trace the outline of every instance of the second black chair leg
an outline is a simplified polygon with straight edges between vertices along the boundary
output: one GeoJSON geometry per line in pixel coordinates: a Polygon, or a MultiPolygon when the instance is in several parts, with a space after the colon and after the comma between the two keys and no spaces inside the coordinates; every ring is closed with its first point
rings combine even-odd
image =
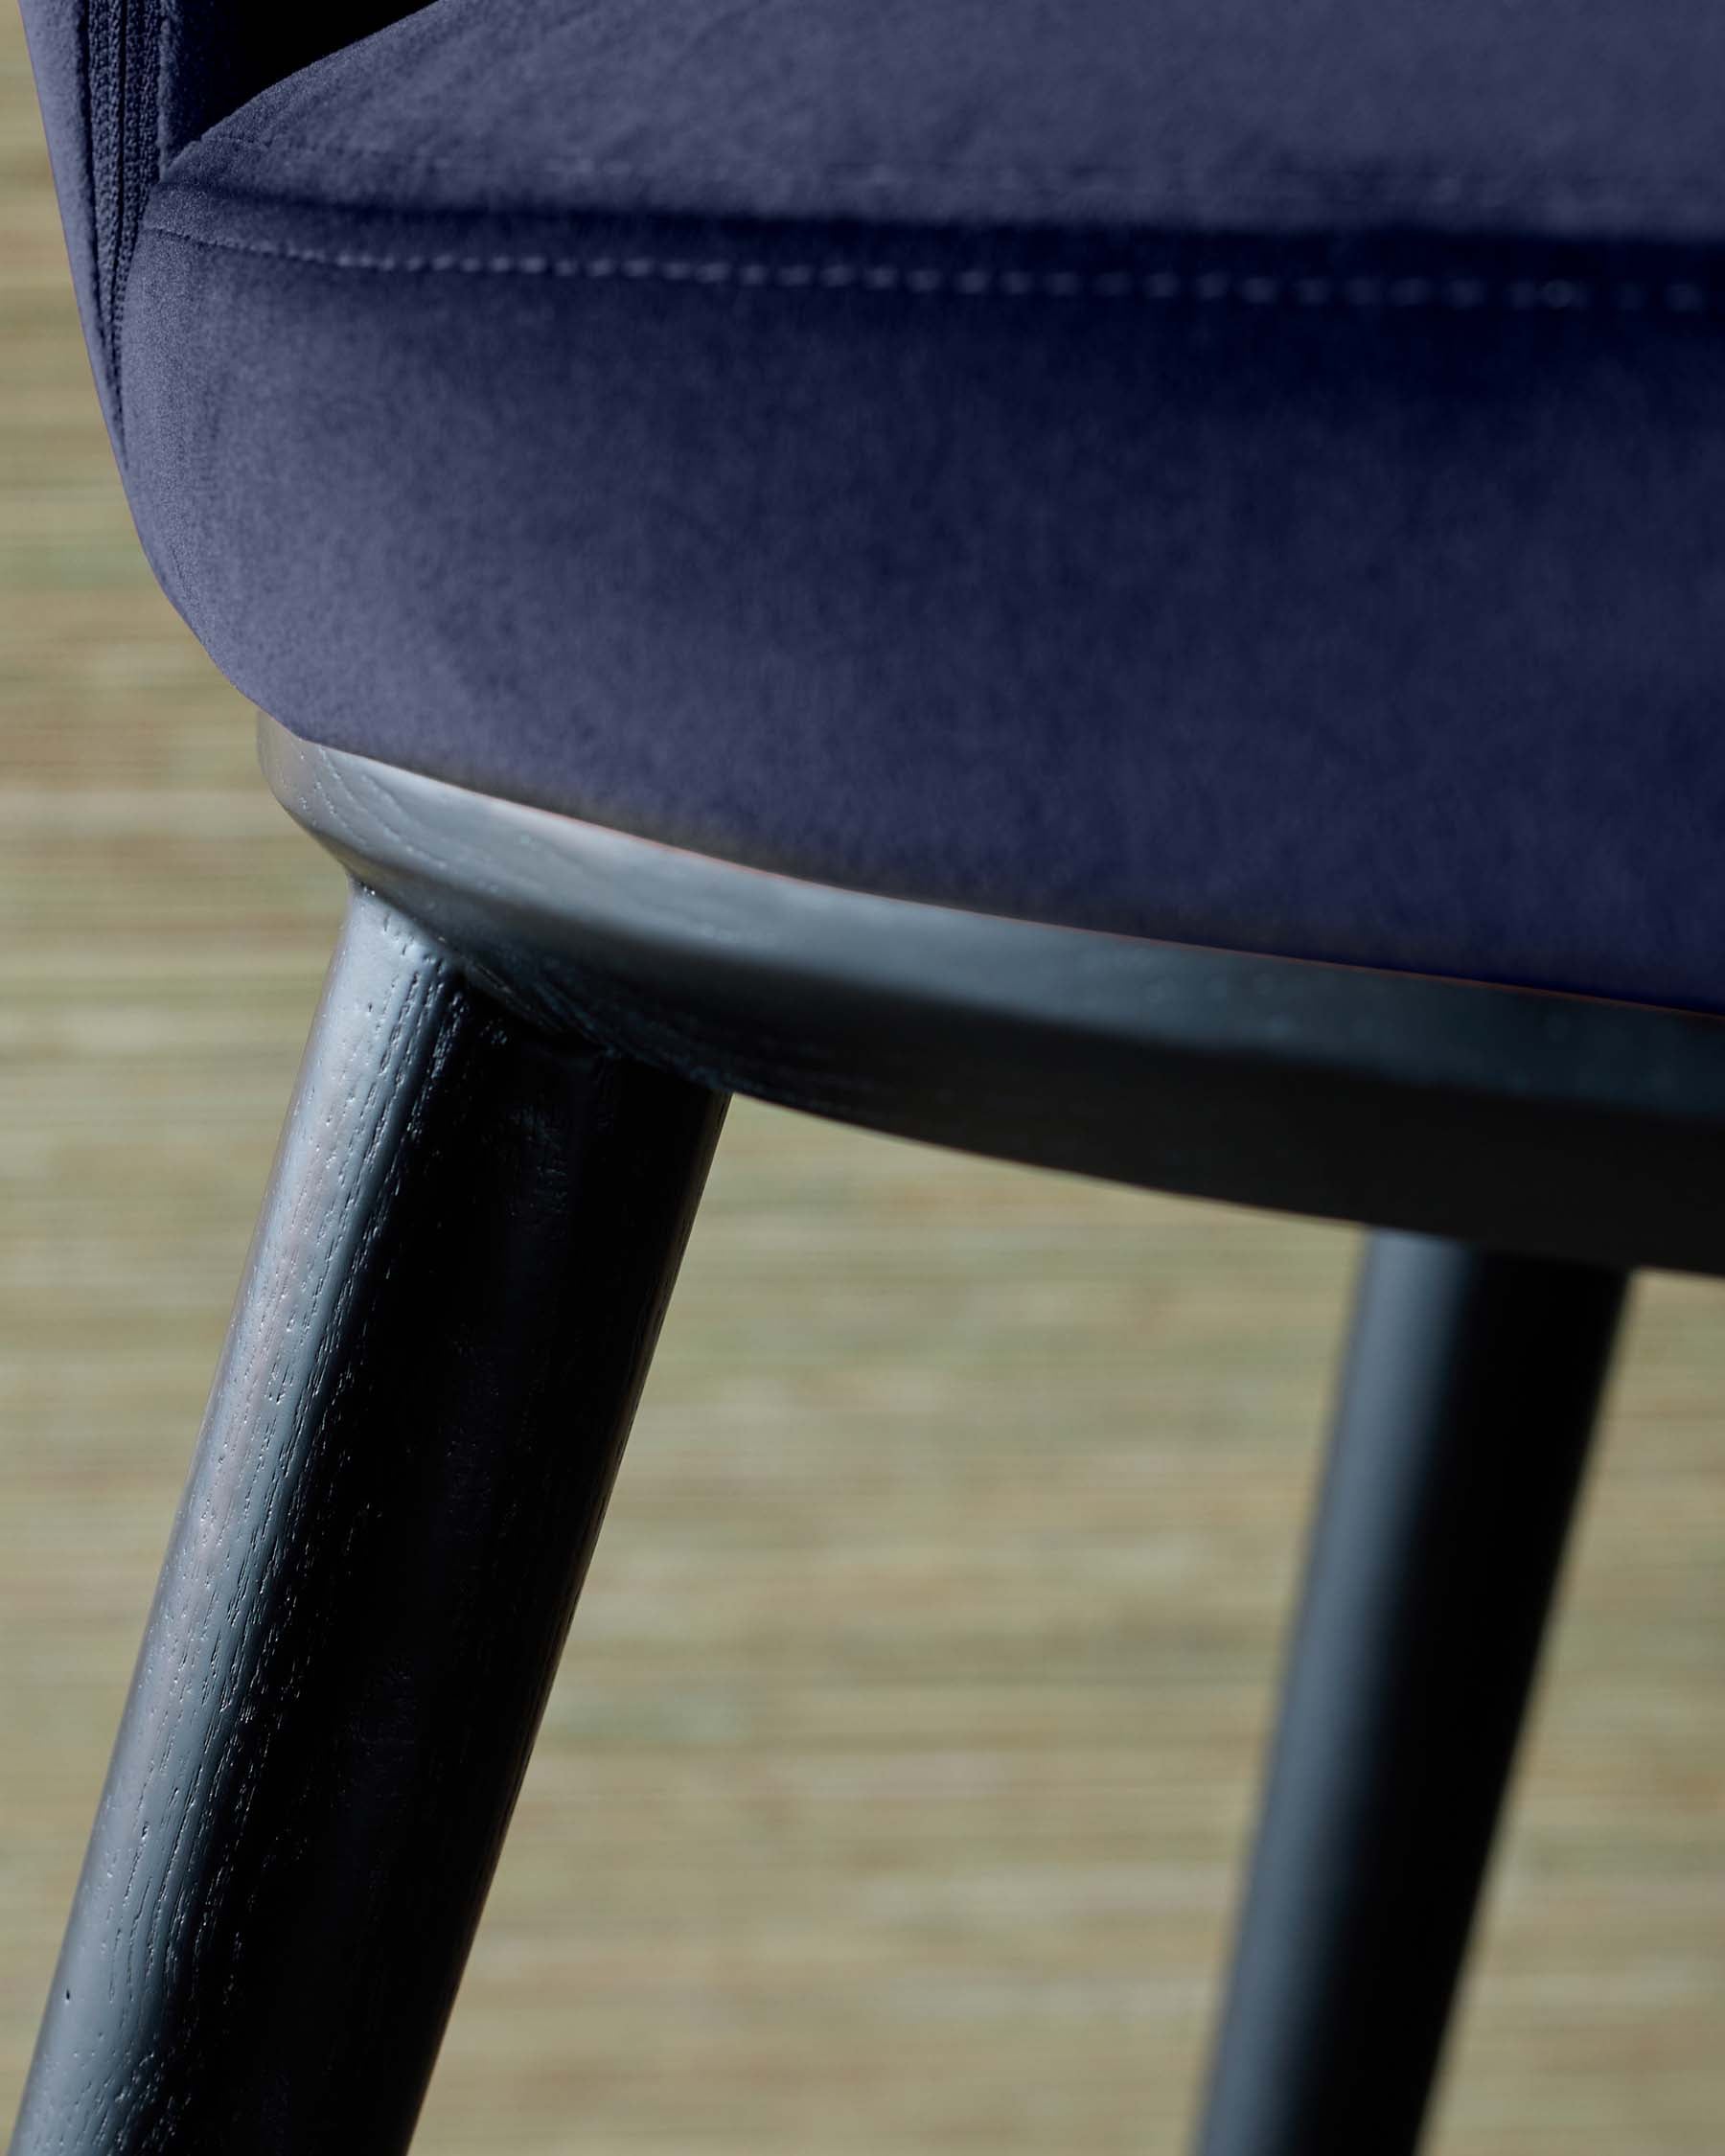
{"type": "Polygon", "coordinates": [[[407,2145],[602,1514],[723,1112],[717,1097],[599,1050],[556,1048],[469,991],[415,930],[361,893],[333,968],[153,1608],[19,2119],[13,2156],[394,2156],[407,2145]]]}
{"type": "Polygon", "coordinates": [[[1336,1437],[1322,1495],[1200,2148],[1205,2156],[1403,2156],[1417,2144],[1624,1295],[1621,1274],[1563,1264],[1496,1256],[1409,1235],[1375,1237],[1364,1277],[1336,1437]]]}

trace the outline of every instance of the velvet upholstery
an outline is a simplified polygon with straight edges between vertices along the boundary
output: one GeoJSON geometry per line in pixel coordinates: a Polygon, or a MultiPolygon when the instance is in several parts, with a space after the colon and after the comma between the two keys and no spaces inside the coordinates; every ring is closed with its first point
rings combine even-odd
{"type": "Polygon", "coordinates": [[[115,333],[140,212],[160,171],[175,151],[264,87],[402,15],[415,0],[306,0],[291,8],[248,8],[230,0],[21,0],[83,322],[110,430],[116,432],[115,333]]]}
{"type": "MultiPolygon", "coordinates": [[[[1152,935],[1725,1008],[1725,13],[1711,1],[1313,0],[438,0],[296,72],[254,53],[187,125],[164,126],[153,185],[92,318],[116,366],[126,482],[157,573],[218,661],[258,702],[309,737],[742,860],[871,888],[1152,935]]],[[[68,110],[55,54],[43,88],[53,128],[68,110]]]]}

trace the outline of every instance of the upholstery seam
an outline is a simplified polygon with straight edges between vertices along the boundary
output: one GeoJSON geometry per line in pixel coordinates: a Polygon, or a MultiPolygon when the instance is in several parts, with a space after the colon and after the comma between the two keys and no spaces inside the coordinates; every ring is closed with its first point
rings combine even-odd
{"type": "Polygon", "coordinates": [[[126,300],[133,256],[142,232],[150,195],[161,170],[163,11],[153,0],[119,0],[123,56],[120,110],[120,191],[116,213],[116,255],[108,333],[115,390],[116,433],[124,455],[125,428],[122,352],[126,300]],[[131,44],[127,7],[144,9],[144,33],[139,41],[150,73],[146,89],[141,90],[130,80],[131,44]],[[150,153],[149,173],[139,172],[133,152],[148,144],[150,153]]]}
{"type": "Polygon", "coordinates": [[[159,0],[155,27],[155,67],[156,71],[154,118],[155,158],[152,181],[158,181],[164,172],[169,157],[167,102],[162,93],[162,85],[171,79],[168,57],[171,23],[172,19],[172,0],[159,0]]]}
{"type": "Polygon", "coordinates": [[[88,241],[92,317],[95,337],[118,426],[119,386],[106,331],[105,309],[101,264],[103,248],[102,218],[98,202],[97,152],[92,79],[94,0],[81,0],[78,16],[80,42],[78,76],[79,105],[84,133],[83,188],[88,219],[88,241]]]}
{"type": "Polygon", "coordinates": [[[199,247],[351,272],[410,275],[522,276],[591,282],[653,283],[787,290],[855,290],[975,298],[1086,298],[1383,311],[1616,312],[1705,316],[1720,311],[1721,292],[1695,279],[1644,281],[1567,276],[1497,278],[1475,275],[1299,274],[1222,269],[1081,272],[981,267],[945,268],[849,258],[791,262],[722,256],[676,257],[635,253],[549,254],[383,253],[196,233],[157,218],[142,228],[199,247]]]}
{"type": "Polygon", "coordinates": [[[106,326],[117,378],[119,370],[117,321],[125,247],[124,241],[127,196],[127,154],[129,147],[127,121],[129,11],[137,0],[107,0],[112,50],[109,92],[112,167],[109,191],[112,229],[108,240],[106,326]]]}

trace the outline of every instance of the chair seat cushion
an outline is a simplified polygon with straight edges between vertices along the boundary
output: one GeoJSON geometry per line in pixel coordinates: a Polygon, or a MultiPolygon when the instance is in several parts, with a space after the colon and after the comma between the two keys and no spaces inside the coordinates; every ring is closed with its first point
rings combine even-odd
{"type": "Polygon", "coordinates": [[[1710,0],[443,0],[263,93],[173,159],[147,206],[119,333],[126,465],[140,525],[164,582],[220,666],[274,716],[312,739],[737,860],[869,889],[1133,933],[1720,1008],[1725,995],[1725,13],[1710,0]]]}

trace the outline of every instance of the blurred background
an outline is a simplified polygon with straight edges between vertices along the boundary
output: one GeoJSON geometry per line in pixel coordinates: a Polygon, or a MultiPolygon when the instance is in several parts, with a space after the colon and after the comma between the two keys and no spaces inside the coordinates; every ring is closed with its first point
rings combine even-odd
{"type": "MultiPolygon", "coordinates": [[[[965,1160],[741,1104],[736,1106],[416,2146],[438,2155],[1133,2156],[1179,2149],[1193,2107],[1356,1247],[1348,1233],[965,1160]]],[[[0,6],[0,2126],[13,2108],[162,1546],[342,898],[336,874],[273,806],[254,769],[251,719],[150,583],[111,467],[80,344],[17,17],[0,6]]],[[[1643,1284],[1434,2140],[1444,2156],[1717,2156],[1725,2078],[1725,1287],[1661,1277],[1643,1284]]]]}

